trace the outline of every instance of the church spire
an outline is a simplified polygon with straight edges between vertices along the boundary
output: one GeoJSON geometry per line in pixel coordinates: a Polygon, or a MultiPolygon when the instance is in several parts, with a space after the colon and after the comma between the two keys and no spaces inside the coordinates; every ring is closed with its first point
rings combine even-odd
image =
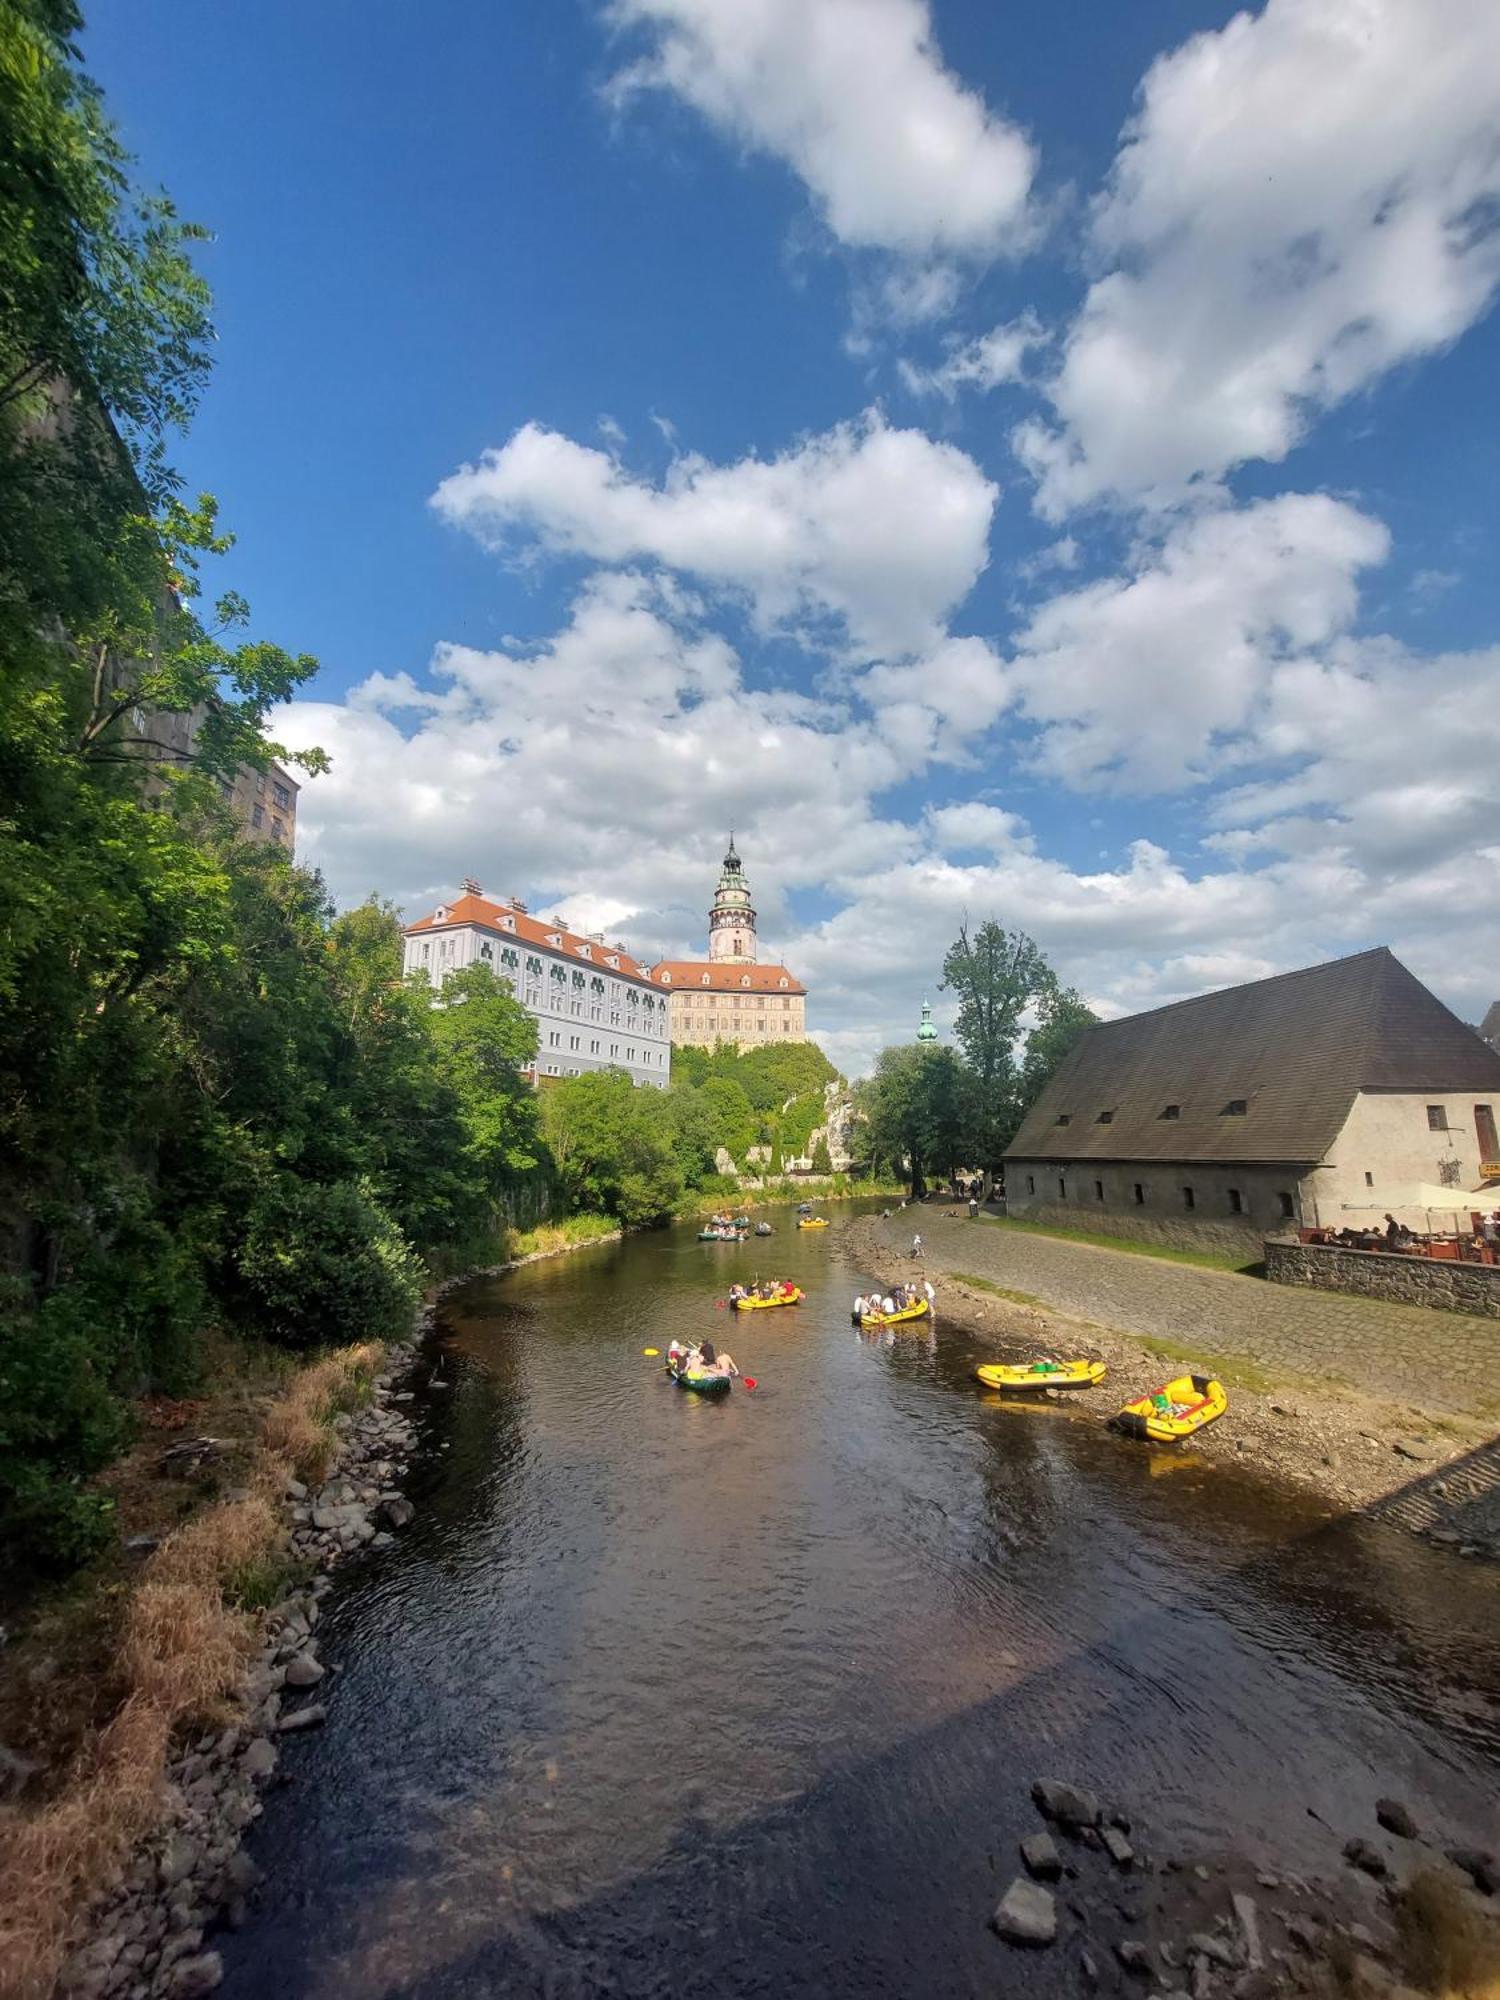
{"type": "Polygon", "coordinates": [[[922,1004],[922,1015],[916,1038],[919,1044],[931,1044],[938,1039],[938,1031],[932,1020],[932,1009],[925,995],[922,1004]]]}

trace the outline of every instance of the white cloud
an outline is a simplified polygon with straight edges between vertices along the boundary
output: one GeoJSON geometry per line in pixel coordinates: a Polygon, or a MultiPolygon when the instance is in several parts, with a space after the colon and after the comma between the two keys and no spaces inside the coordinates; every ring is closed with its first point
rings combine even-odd
{"type": "Polygon", "coordinates": [[[617,26],[647,31],[651,50],[614,80],[616,101],[646,87],[671,91],[744,147],[781,159],[801,178],[832,234],[845,244],[928,259],[936,255],[989,256],[1025,235],[1034,162],[1032,148],[1020,129],[991,111],[945,67],[935,42],[927,0],[613,0],[608,13],[617,26]]]}
{"type": "Polygon", "coordinates": [[[1106,497],[1165,502],[1249,459],[1282,460],[1316,414],[1364,388],[1395,366],[1450,344],[1487,309],[1500,276],[1500,7],[1492,0],[1270,0],[1260,13],[1240,12],[1221,30],[1199,34],[1152,65],[1091,229],[1093,253],[1104,266],[1070,332],[1050,394],[1056,425],[1030,420],[1014,438],[1039,482],[1039,505],[1050,518],[1106,497]]]}
{"type": "Polygon", "coordinates": [[[1025,380],[1026,358],[1031,349],[1045,343],[1046,337],[1035,315],[1029,312],[966,343],[955,344],[940,364],[930,370],[903,358],[897,365],[905,386],[914,394],[936,393],[952,401],[963,388],[986,392],[1003,384],[1025,380]]]}
{"type": "Polygon", "coordinates": [[[1337,638],[1355,617],[1358,572],[1385,559],[1389,541],[1383,525],[1328,495],[1293,495],[1177,519],[1161,544],[1145,546],[1131,571],[1062,592],[1037,607],[1020,636],[1009,669],[1010,687],[1025,717],[1040,727],[1036,763],[1074,788],[1101,786],[1147,793],[1179,789],[1253,753],[1262,708],[1277,667],[1337,638]]]}
{"type": "Polygon", "coordinates": [[[915,430],[892,428],[872,411],[768,460],[752,457],[721,467],[693,454],[676,457],[660,487],[633,476],[609,455],[532,423],[443,481],[432,498],[439,513],[499,550],[532,542],[546,551],[615,564],[650,560],[745,597],[764,628],[837,619],[856,646],[880,654],[913,652],[936,641],[950,610],[966,596],[988,560],[988,530],[999,492],[966,453],[915,430]]]}

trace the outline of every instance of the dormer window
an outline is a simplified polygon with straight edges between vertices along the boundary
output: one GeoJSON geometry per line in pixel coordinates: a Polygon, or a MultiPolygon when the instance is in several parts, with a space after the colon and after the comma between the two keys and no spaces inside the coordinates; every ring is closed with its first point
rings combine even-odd
{"type": "Polygon", "coordinates": [[[555,933],[547,933],[546,942],[555,948],[561,948],[562,944],[562,940],[560,934],[555,933]]]}
{"type": "Polygon", "coordinates": [[[783,977],[779,982],[779,987],[782,989],[786,989],[789,983],[787,979],[783,977]]]}
{"type": "Polygon", "coordinates": [[[587,944],[583,944],[578,947],[581,956],[586,960],[591,959],[591,947],[587,944]]]}
{"type": "Polygon", "coordinates": [[[435,914],[435,921],[440,922],[445,922],[450,914],[447,906],[439,906],[435,914]]]}
{"type": "Polygon", "coordinates": [[[1096,1123],[1108,1125],[1113,1122],[1114,1114],[1113,1109],[1107,1109],[1102,1111],[1097,1115],[1096,1123]]]}
{"type": "Polygon", "coordinates": [[[1163,1109],[1159,1115],[1162,1120],[1177,1120],[1180,1116],[1180,1105],[1176,1103],[1169,1103],[1163,1109]]]}
{"type": "Polygon", "coordinates": [[[614,954],[606,954],[606,963],[613,969],[618,970],[620,962],[618,957],[614,954]]]}
{"type": "Polygon", "coordinates": [[[671,984],[671,976],[670,972],[664,972],[661,974],[662,984],[671,984]]]}
{"type": "Polygon", "coordinates": [[[747,975],[741,977],[741,984],[742,988],[749,988],[751,982],[749,976],[747,975]]]}
{"type": "Polygon", "coordinates": [[[1235,1098],[1228,1101],[1219,1115],[1229,1117],[1242,1117],[1247,1115],[1248,1106],[1247,1100],[1235,1098]]]}
{"type": "Polygon", "coordinates": [[[1068,1126],[1071,1121],[1071,1114],[1067,1113],[1059,1113],[1054,1121],[1057,1126],[1068,1126]]]}
{"type": "Polygon", "coordinates": [[[703,987],[708,987],[710,983],[710,974],[704,973],[701,977],[701,983],[703,987]]]}
{"type": "Polygon", "coordinates": [[[514,932],[516,927],[514,917],[507,915],[502,918],[502,925],[507,931],[514,932]]]}

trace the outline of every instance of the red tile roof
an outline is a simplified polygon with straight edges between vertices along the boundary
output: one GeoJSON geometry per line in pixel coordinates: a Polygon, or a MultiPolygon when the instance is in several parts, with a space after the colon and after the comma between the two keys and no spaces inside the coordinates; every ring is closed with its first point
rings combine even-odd
{"type": "Polygon", "coordinates": [[[651,967],[649,977],[654,983],[678,990],[721,992],[782,992],[805,996],[807,988],[783,966],[665,960],[651,967]]]}
{"type": "Polygon", "coordinates": [[[614,975],[649,984],[651,976],[633,957],[609,944],[579,934],[516,909],[512,904],[472,893],[464,893],[437,911],[405,927],[405,936],[462,927],[477,927],[499,936],[513,936],[529,944],[541,946],[563,956],[594,964],[614,975]]]}

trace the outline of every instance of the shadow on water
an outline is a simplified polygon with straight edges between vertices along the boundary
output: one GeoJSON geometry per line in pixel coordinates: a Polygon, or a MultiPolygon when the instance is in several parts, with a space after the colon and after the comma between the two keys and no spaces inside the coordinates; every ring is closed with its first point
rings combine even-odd
{"type": "Polygon", "coordinates": [[[445,1310],[448,1387],[426,1400],[414,1530],[335,1593],[326,1626],[328,1655],[345,1666],[327,1736],[288,1748],[292,1783],[271,1795],[251,1848],[267,1872],[264,1910],[226,1950],[229,1995],[340,1996],[961,1994],[1070,1991],[1070,1963],[1008,1956],[984,1924],[1033,1819],[1026,1792],[1035,1775],[1075,1776],[1127,1801],[1153,1846],[1243,1844],[1290,1867],[1326,1866],[1336,1850],[1306,1808],[1342,1832],[1368,1829],[1375,1795],[1399,1790],[1428,1823],[1483,1838],[1500,1759],[1500,1594],[1496,1577],[1375,1522],[1342,1519],[1192,1458],[1123,1445],[1083,1410],[1016,1410],[974,1390],[972,1346],[959,1334],[863,1340],[846,1321],[860,1277],[831,1232],[820,1246],[778,1243],[780,1265],[818,1288],[808,1308],[727,1326],[706,1304],[743,1262],[673,1236],[628,1243],[466,1289],[445,1310]],[[639,1350],[711,1324],[764,1386],[710,1406],[675,1392],[639,1350]]]}

